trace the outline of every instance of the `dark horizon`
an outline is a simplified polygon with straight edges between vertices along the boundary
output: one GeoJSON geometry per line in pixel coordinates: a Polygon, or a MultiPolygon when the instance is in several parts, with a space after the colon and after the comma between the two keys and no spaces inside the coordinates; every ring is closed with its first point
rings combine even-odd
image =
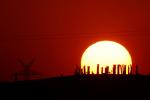
{"type": "Polygon", "coordinates": [[[0,83],[0,90],[1,98],[16,98],[39,98],[39,97],[51,99],[63,99],[67,100],[74,99],[72,100],[82,99],[91,100],[100,98],[103,99],[113,99],[120,100],[120,98],[127,99],[138,99],[140,98],[145,99],[149,98],[149,92],[148,92],[150,88],[149,84],[150,80],[150,76],[134,75],[108,75],[104,74],[106,75],[78,75],[62,77],[44,79],[27,81],[20,81],[12,82],[0,83]]]}

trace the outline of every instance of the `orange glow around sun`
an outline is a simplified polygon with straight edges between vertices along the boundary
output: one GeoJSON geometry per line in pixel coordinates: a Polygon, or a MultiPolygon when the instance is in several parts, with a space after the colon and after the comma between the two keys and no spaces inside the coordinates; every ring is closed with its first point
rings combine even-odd
{"type": "MultiPolygon", "coordinates": [[[[126,48],[120,44],[112,41],[99,41],[101,42],[96,42],[96,43],[88,47],[83,54],[81,60],[81,69],[84,69],[85,66],[85,70],[87,74],[88,68],[89,65],[90,67],[90,73],[92,73],[96,74],[97,72],[97,64],[99,64],[99,72],[101,75],[104,71],[106,67],[109,67],[108,73],[111,74],[113,73],[113,67],[114,65],[119,66],[119,65],[123,66],[127,66],[125,67],[126,71],[125,74],[129,74],[129,70],[131,70],[130,67],[131,69],[132,61],[131,56],[126,48]]],[[[117,67],[116,70],[115,68],[116,72],[115,74],[119,74],[122,72],[120,72],[121,70],[117,72],[117,67]]]]}

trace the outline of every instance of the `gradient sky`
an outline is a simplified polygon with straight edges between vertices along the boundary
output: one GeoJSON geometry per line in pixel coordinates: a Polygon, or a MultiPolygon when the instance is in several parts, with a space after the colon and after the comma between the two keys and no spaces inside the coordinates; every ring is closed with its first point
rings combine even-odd
{"type": "Polygon", "coordinates": [[[43,73],[43,77],[49,77],[58,76],[61,74],[65,75],[69,75],[73,74],[76,65],[80,65],[80,62],[82,54],[87,47],[96,42],[102,40],[111,40],[120,43],[126,47],[129,51],[132,57],[133,65],[138,64],[139,66],[140,73],[145,74],[150,74],[150,65],[149,61],[150,53],[150,45],[149,47],[150,39],[150,0],[1,0],[0,3],[0,81],[9,80],[11,79],[11,74],[17,71],[22,71],[22,66],[18,63],[17,59],[22,58],[26,62],[30,61],[32,57],[36,57],[36,60],[32,67],[33,70],[43,73]]]}

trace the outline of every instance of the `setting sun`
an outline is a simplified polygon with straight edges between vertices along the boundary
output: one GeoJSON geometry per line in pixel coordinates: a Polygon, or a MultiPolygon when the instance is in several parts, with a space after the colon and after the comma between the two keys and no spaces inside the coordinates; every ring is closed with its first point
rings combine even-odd
{"type": "MultiPolygon", "coordinates": [[[[129,70],[131,70],[130,67],[131,69],[132,61],[131,56],[125,47],[118,43],[111,41],[99,41],[92,45],[87,48],[83,54],[81,60],[81,69],[84,69],[84,67],[87,74],[88,68],[89,66],[90,68],[90,73],[92,73],[96,74],[97,72],[97,66],[99,66],[99,70],[98,68],[100,74],[102,74],[106,68],[107,67],[109,67],[108,72],[110,74],[114,73],[113,72],[113,66],[116,65],[116,67],[120,65],[121,66],[126,66],[124,67],[126,72],[125,73],[125,74],[129,74],[129,70]]],[[[117,68],[115,68],[115,72],[117,73],[114,74],[120,74],[122,70],[120,70],[117,72],[117,68]]],[[[122,68],[123,70],[123,67],[122,68]]]]}

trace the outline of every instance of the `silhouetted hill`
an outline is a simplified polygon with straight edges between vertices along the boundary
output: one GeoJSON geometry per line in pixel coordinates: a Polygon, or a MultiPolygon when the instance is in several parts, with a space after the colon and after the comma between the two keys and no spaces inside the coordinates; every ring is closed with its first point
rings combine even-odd
{"type": "Polygon", "coordinates": [[[38,98],[45,98],[54,99],[61,100],[59,99],[66,100],[78,100],[82,99],[83,100],[90,99],[92,100],[97,98],[98,100],[105,99],[119,99],[117,100],[124,99],[140,99],[138,98],[144,99],[149,98],[150,92],[149,94],[150,88],[150,76],[134,75],[127,76],[121,75],[81,75],[83,76],[78,75],[76,76],[56,77],[57,78],[44,79],[36,80],[24,81],[10,82],[0,83],[0,93],[1,97],[5,97],[5,98],[9,97],[14,98],[31,98],[29,97],[38,98]]]}

